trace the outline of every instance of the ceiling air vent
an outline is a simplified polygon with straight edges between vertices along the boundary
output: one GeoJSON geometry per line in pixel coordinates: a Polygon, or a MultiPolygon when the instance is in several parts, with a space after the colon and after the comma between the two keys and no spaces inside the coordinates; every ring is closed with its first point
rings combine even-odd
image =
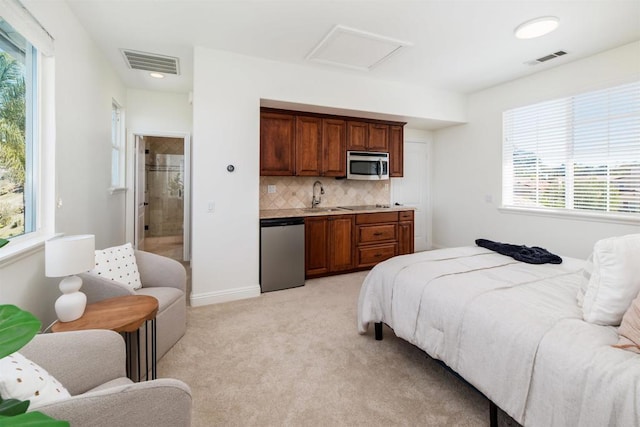
{"type": "Polygon", "coordinates": [[[126,63],[131,69],[178,75],[179,73],[179,58],[144,52],[135,51],[129,50],[122,50],[126,63]]]}
{"type": "Polygon", "coordinates": [[[534,60],[528,61],[524,64],[531,65],[536,65],[567,54],[567,52],[561,50],[542,57],[538,58],[534,60]]]}

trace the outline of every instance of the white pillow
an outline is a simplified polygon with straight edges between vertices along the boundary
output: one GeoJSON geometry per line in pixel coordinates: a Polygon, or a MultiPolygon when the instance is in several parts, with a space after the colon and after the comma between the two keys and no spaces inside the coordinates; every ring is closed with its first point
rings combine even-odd
{"type": "Polygon", "coordinates": [[[7,399],[11,398],[23,401],[28,399],[30,402],[29,408],[31,409],[36,406],[40,406],[54,401],[70,397],[69,392],[52,376],[43,368],[26,358],[18,352],[14,353],[1,359],[0,360],[0,395],[3,399],[7,399]]]}
{"type": "Polygon", "coordinates": [[[135,290],[141,288],[142,286],[133,248],[130,242],[123,245],[95,251],[95,268],[90,271],[90,273],[121,283],[135,290]]]}
{"type": "Polygon", "coordinates": [[[598,241],[594,246],[593,257],[593,270],[584,296],[583,307],[583,317],[585,321],[602,325],[619,325],[624,314],[640,291],[640,234],[609,238],[598,241]]]}

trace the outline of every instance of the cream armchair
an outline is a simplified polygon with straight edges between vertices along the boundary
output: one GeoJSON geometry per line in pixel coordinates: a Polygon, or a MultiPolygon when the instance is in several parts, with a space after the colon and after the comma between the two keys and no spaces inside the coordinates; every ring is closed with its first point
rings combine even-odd
{"type": "Polygon", "coordinates": [[[190,425],[192,400],[190,388],[180,380],[165,378],[135,384],[125,376],[125,342],[119,334],[106,330],[88,330],[37,335],[33,340],[20,350],[21,354],[44,368],[69,390],[71,397],[40,406],[30,407],[29,411],[39,411],[57,419],[69,421],[71,427],[132,426],[177,427],[190,425]]]}
{"type": "MultiPolygon", "coordinates": [[[[135,291],[124,285],[96,275],[85,273],[79,275],[83,281],[82,290],[87,296],[87,304],[118,296],[127,295],[149,295],[158,299],[159,307],[156,318],[157,334],[157,361],[184,335],[186,328],[186,272],[184,266],[173,259],[143,251],[135,251],[136,262],[139,270],[142,288],[135,291]]],[[[144,334],[144,326],[141,329],[144,334]]]]}

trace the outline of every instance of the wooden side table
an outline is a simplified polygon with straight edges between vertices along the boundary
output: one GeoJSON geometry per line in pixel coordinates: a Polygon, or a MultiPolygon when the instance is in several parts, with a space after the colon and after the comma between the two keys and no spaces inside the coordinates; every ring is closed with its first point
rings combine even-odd
{"type": "MultiPolygon", "coordinates": [[[[151,325],[151,363],[152,379],[156,379],[157,375],[156,362],[156,316],[158,309],[158,301],[155,297],[140,295],[126,295],[107,299],[87,305],[84,313],[79,319],[69,322],[56,322],[50,329],[54,332],[72,331],[92,329],[106,329],[125,334],[127,357],[127,377],[132,378],[133,362],[131,357],[132,333],[136,332],[137,354],[137,380],[141,379],[140,354],[140,327],[149,321],[151,325]]],[[[148,335],[149,327],[148,323],[145,332],[145,367],[148,375],[148,335]]]]}

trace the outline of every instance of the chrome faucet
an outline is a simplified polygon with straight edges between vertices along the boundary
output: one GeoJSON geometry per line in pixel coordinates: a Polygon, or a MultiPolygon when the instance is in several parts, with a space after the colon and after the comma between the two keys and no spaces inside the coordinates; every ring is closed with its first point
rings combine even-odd
{"type": "Polygon", "coordinates": [[[312,194],[312,198],[311,207],[314,208],[318,206],[321,202],[322,200],[320,195],[324,195],[324,189],[321,182],[319,181],[315,181],[313,185],[312,194]],[[320,190],[320,192],[318,196],[316,196],[316,186],[319,186],[320,190]]]}

